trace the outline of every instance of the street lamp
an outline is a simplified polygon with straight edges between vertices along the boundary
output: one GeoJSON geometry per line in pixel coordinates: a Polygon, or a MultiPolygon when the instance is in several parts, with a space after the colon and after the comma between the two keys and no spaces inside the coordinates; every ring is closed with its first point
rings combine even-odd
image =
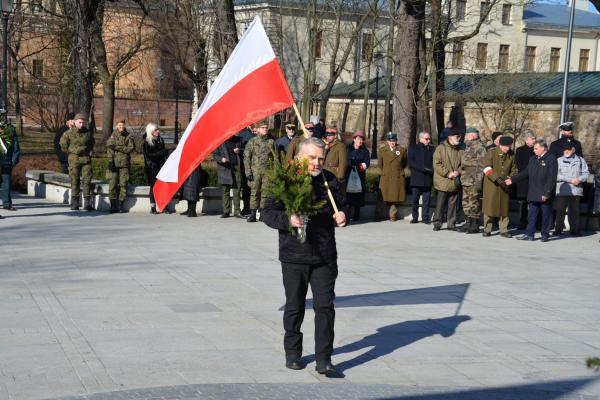
{"type": "Polygon", "coordinates": [[[7,71],[8,49],[8,22],[10,13],[12,13],[13,9],[13,0],[0,0],[0,11],[2,15],[3,29],[3,48],[2,71],[2,104],[1,106],[3,110],[7,111],[8,106],[7,91],[7,71]]]}
{"type": "Polygon", "coordinates": [[[175,98],[175,117],[174,138],[174,143],[178,145],[179,139],[179,86],[181,67],[178,63],[175,66],[175,78],[174,82],[175,98]]]}
{"type": "Polygon", "coordinates": [[[382,53],[378,52],[374,54],[374,58],[376,69],[376,75],[375,86],[376,94],[375,92],[374,115],[374,119],[372,139],[372,143],[371,158],[377,158],[377,152],[378,130],[378,109],[379,87],[379,77],[380,69],[383,69],[382,62],[383,64],[383,58],[382,53]]]}
{"type": "MultiPolygon", "coordinates": [[[[560,116],[560,124],[566,123],[567,115],[568,84],[570,65],[570,61],[571,51],[573,32],[573,27],[575,11],[575,0],[571,0],[571,4],[569,20],[569,24],[567,42],[567,50],[565,63],[563,87],[561,103],[560,116]]],[[[560,131],[559,134],[560,137],[560,131]]]]}
{"type": "Polygon", "coordinates": [[[160,126],[160,107],[161,87],[161,82],[164,77],[164,75],[163,71],[161,67],[156,67],[157,88],[157,126],[161,127],[160,126]]]}

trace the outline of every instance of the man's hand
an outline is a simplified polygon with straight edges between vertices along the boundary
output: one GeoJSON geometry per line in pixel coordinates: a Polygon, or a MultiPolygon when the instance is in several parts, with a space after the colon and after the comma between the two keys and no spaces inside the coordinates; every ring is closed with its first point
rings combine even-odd
{"type": "Polygon", "coordinates": [[[578,186],[581,182],[578,178],[574,178],[569,182],[572,184],[576,186],[578,186]]]}
{"type": "Polygon", "coordinates": [[[335,221],[337,226],[342,227],[344,227],[346,224],[346,217],[344,212],[340,211],[333,215],[333,217],[335,221]]]}
{"type": "Polygon", "coordinates": [[[545,196],[541,196],[541,198],[542,202],[546,202],[548,199],[549,198],[545,196]]]}
{"type": "Polygon", "coordinates": [[[240,153],[241,151],[242,150],[238,147],[237,147],[233,149],[233,151],[236,155],[240,153]]]}
{"type": "Polygon", "coordinates": [[[228,162],[227,158],[223,157],[222,156],[221,163],[224,164],[228,163],[228,162]]]}
{"type": "Polygon", "coordinates": [[[457,171],[453,171],[449,173],[448,176],[449,179],[452,179],[458,176],[458,172],[457,171]]]}
{"type": "Polygon", "coordinates": [[[509,177],[506,179],[505,179],[504,183],[508,186],[512,185],[513,183],[511,178],[509,177]]]}
{"type": "Polygon", "coordinates": [[[290,225],[295,228],[300,228],[304,226],[304,225],[303,221],[298,215],[294,214],[290,217],[290,225]]]}

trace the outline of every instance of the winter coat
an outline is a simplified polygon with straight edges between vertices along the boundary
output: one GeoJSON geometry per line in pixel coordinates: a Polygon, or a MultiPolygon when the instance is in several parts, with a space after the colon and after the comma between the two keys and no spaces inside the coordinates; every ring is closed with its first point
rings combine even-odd
{"type": "Polygon", "coordinates": [[[424,145],[420,143],[409,145],[408,152],[408,164],[411,173],[410,178],[410,187],[422,187],[431,188],[433,181],[433,156],[435,149],[435,147],[431,145],[424,145]]]}
{"type": "Polygon", "coordinates": [[[278,155],[282,154],[280,153],[287,154],[287,150],[289,145],[291,142],[295,137],[294,137],[290,139],[287,135],[287,134],[275,140],[275,147],[277,154],[278,155]]]}
{"type": "Polygon", "coordinates": [[[549,150],[550,153],[554,155],[556,159],[562,157],[563,155],[564,144],[568,142],[572,142],[576,150],[575,154],[581,157],[583,156],[581,143],[577,140],[573,138],[570,138],[563,136],[561,138],[551,143],[549,150]]]}
{"type": "Polygon", "coordinates": [[[437,147],[434,153],[433,160],[434,172],[433,183],[436,190],[450,193],[455,192],[458,190],[454,182],[454,180],[447,177],[448,174],[453,171],[460,171],[462,152],[459,147],[452,146],[447,141],[437,147]]]}
{"type": "Polygon", "coordinates": [[[348,145],[348,166],[346,174],[346,183],[352,170],[356,170],[360,179],[363,191],[359,193],[346,193],[347,201],[350,206],[357,207],[362,207],[365,203],[366,179],[366,171],[370,165],[370,155],[368,149],[363,145],[357,149],[355,149],[353,144],[348,145]]]}
{"type": "Polygon", "coordinates": [[[288,162],[293,159],[294,159],[298,152],[298,149],[299,145],[302,141],[306,139],[304,135],[299,135],[295,137],[294,137],[287,147],[286,155],[286,159],[288,162]]]}
{"type": "Polygon", "coordinates": [[[594,185],[595,191],[593,208],[593,212],[596,214],[600,214],[600,164],[597,168],[597,171],[594,177],[594,185]]]}
{"type": "Polygon", "coordinates": [[[234,135],[218,147],[212,154],[214,159],[217,164],[217,171],[218,183],[221,185],[229,185],[233,184],[232,166],[238,166],[242,163],[239,157],[234,151],[235,148],[242,149],[242,139],[234,135]],[[222,158],[228,159],[228,163],[221,163],[222,158]]]}
{"type": "Polygon", "coordinates": [[[70,165],[79,165],[91,163],[91,155],[95,142],[93,135],[87,128],[78,129],[76,126],[72,126],[68,131],[64,133],[60,140],[61,149],[68,154],[68,161],[70,165]]]}
{"type": "Polygon", "coordinates": [[[0,167],[4,169],[5,173],[13,167],[18,164],[20,157],[20,146],[16,130],[11,124],[6,124],[5,128],[0,134],[2,137],[4,143],[7,148],[7,152],[3,154],[0,153],[0,167]]]}
{"type": "MultiPolygon", "coordinates": [[[[261,213],[261,218],[267,226],[279,230],[279,260],[283,262],[309,264],[329,263],[337,260],[337,254],[335,236],[335,222],[333,218],[334,211],[324,186],[323,177],[321,175],[312,178],[316,203],[325,199],[325,204],[316,215],[311,216],[307,225],[305,243],[300,243],[295,234],[290,233],[289,216],[285,213],[283,204],[270,198],[266,198],[266,203],[261,213]]],[[[335,200],[340,211],[346,212],[346,204],[344,196],[340,192],[340,184],[334,175],[328,171],[323,171],[335,200]]]]}
{"type": "Polygon", "coordinates": [[[244,150],[244,164],[246,176],[257,176],[267,170],[273,157],[274,149],[274,141],[266,136],[259,136],[257,135],[249,141],[244,150]]]}
{"type": "Polygon", "coordinates": [[[557,159],[558,167],[556,191],[556,196],[583,196],[583,185],[587,180],[589,176],[589,171],[587,163],[582,157],[575,155],[568,157],[561,157],[557,159]],[[574,178],[577,178],[582,182],[576,186],[569,182],[574,178]]]}
{"type": "Polygon", "coordinates": [[[483,170],[487,152],[483,143],[480,139],[474,139],[476,140],[465,141],[465,148],[462,154],[461,161],[460,172],[461,182],[462,186],[471,186],[479,192],[481,192],[483,181],[483,170]]]}
{"type": "Polygon", "coordinates": [[[381,170],[380,187],[383,199],[386,202],[397,203],[402,202],[406,199],[405,180],[405,174],[404,170],[407,165],[407,152],[405,148],[397,145],[392,149],[388,145],[384,145],[379,149],[378,156],[378,164],[381,170]]]}
{"type": "Polygon", "coordinates": [[[331,143],[327,146],[328,148],[325,159],[324,165],[324,169],[329,171],[333,173],[341,182],[345,182],[346,173],[348,166],[348,161],[347,148],[343,143],[336,139],[331,143]]]}
{"type": "Polygon", "coordinates": [[[542,195],[549,199],[554,195],[558,170],[557,159],[548,151],[540,157],[535,156],[530,159],[527,168],[512,177],[513,183],[528,178],[529,180],[527,199],[530,202],[542,202],[542,195]]]}
{"type": "Polygon", "coordinates": [[[200,164],[188,177],[184,183],[183,188],[182,196],[183,200],[191,201],[196,202],[199,200],[199,193],[203,187],[207,186],[207,175],[200,164]]]}
{"type": "Polygon", "coordinates": [[[153,137],[149,142],[145,133],[144,135],[143,149],[145,173],[147,181],[150,186],[153,186],[156,181],[156,177],[167,159],[167,152],[164,141],[161,137],[153,137]]]}
{"type": "Polygon", "coordinates": [[[54,147],[55,153],[59,162],[62,163],[66,163],[68,159],[68,154],[61,149],[60,144],[60,140],[62,136],[65,132],[69,130],[69,128],[65,125],[64,125],[58,129],[55,135],[54,140],[54,147]]]}
{"type": "MultiPolygon", "coordinates": [[[[517,148],[515,152],[515,161],[518,173],[527,168],[529,161],[531,157],[535,156],[533,148],[526,145],[524,145],[517,148]]],[[[515,184],[515,197],[518,199],[527,199],[528,179],[525,179],[515,184]]]]}
{"type": "Polygon", "coordinates": [[[129,168],[131,164],[131,154],[135,148],[134,137],[129,132],[125,131],[122,133],[116,130],[110,137],[107,142],[107,154],[109,162],[112,161],[117,168],[129,168]]]}
{"type": "Polygon", "coordinates": [[[515,174],[517,170],[512,150],[505,154],[501,151],[499,147],[496,147],[487,152],[484,162],[485,177],[483,181],[483,205],[482,209],[484,214],[491,217],[509,216],[509,205],[510,197],[508,191],[508,187],[506,190],[495,181],[500,178],[503,182],[507,178],[515,174]]]}

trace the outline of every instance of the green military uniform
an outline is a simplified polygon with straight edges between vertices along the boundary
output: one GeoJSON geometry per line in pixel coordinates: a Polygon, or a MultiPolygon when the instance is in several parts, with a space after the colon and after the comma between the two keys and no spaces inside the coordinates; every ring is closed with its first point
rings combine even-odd
{"type": "Polygon", "coordinates": [[[488,151],[485,158],[483,192],[484,231],[488,234],[492,231],[493,220],[497,217],[501,233],[507,233],[509,222],[509,193],[498,181],[503,181],[507,178],[516,174],[516,165],[512,151],[505,154],[497,146],[488,151]]]}
{"type": "Polygon", "coordinates": [[[263,189],[268,186],[268,178],[267,171],[272,160],[275,149],[274,144],[274,140],[266,136],[257,135],[250,140],[246,146],[244,153],[244,164],[246,176],[248,179],[251,190],[250,207],[253,210],[264,207],[266,199],[262,194],[263,189]]]}
{"type": "Polygon", "coordinates": [[[476,220],[478,230],[481,211],[480,200],[480,196],[482,192],[483,178],[483,170],[486,153],[485,144],[478,138],[471,140],[466,140],[465,143],[466,146],[462,154],[460,170],[461,182],[463,191],[462,196],[462,203],[464,212],[466,217],[473,220],[467,222],[469,226],[476,220]]]}
{"type": "Polygon", "coordinates": [[[83,186],[83,190],[84,204],[89,205],[91,178],[92,180],[91,153],[93,149],[95,142],[93,135],[87,128],[78,129],[75,125],[64,133],[60,140],[60,146],[62,151],[68,154],[69,175],[71,183],[71,188],[72,204],[74,209],[78,209],[79,196],[81,192],[80,179],[82,180],[83,186]]]}
{"type": "Polygon", "coordinates": [[[107,173],[109,184],[109,197],[112,205],[112,201],[118,200],[123,203],[127,196],[127,189],[130,177],[131,161],[131,153],[135,150],[135,145],[133,135],[126,131],[120,132],[117,129],[110,137],[107,142],[107,155],[110,168],[107,173]]]}
{"type": "Polygon", "coordinates": [[[348,166],[348,159],[347,148],[343,143],[336,139],[327,145],[328,150],[326,156],[324,163],[324,169],[329,171],[334,174],[342,184],[345,180],[346,173],[348,166]]]}
{"type": "Polygon", "coordinates": [[[389,214],[390,220],[395,220],[399,209],[399,204],[404,201],[406,196],[405,185],[405,174],[404,170],[407,165],[407,152],[404,147],[397,145],[393,148],[388,145],[384,145],[378,149],[378,164],[381,170],[381,176],[379,185],[383,200],[390,205],[389,214]]]}
{"type": "Polygon", "coordinates": [[[289,161],[294,159],[298,152],[299,144],[307,138],[303,135],[300,135],[295,137],[294,137],[290,143],[289,143],[286,155],[286,159],[289,163],[289,161]]]}

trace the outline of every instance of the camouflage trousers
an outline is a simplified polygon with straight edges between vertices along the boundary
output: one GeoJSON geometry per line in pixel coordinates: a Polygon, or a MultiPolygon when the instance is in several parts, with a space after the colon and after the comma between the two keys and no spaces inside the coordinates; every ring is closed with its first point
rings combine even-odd
{"type": "Polygon", "coordinates": [[[480,191],[475,188],[475,186],[462,186],[462,204],[464,213],[467,218],[480,218],[481,210],[480,191]]]}
{"type": "Polygon", "coordinates": [[[81,164],[75,162],[69,164],[69,175],[71,183],[71,197],[78,197],[83,189],[83,194],[84,198],[90,197],[90,193],[92,174],[92,168],[91,163],[87,163],[81,164]],[[80,187],[83,185],[83,188],[80,187]]]}
{"type": "Polygon", "coordinates": [[[122,168],[116,168],[116,172],[107,171],[107,175],[109,184],[109,198],[113,200],[117,199],[120,201],[126,200],[127,194],[127,190],[130,177],[130,172],[129,168],[126,167],[122,168]]]}
{"type": "Polygon", "coordinates": [[[235,215],[240,212],[240,201],[241,179],[241,173],[239,165],[231,165],[232,180],[232,184],[221,184],[221,185],[223,191],[222,196],[222,203],[223,213],[228,215],[231,213],[232,201],[233,196],[233,210],[235,215]],[[234,192],[232,197],[230,192],[234,192]]]}
{"type": "Polygon", "coordinates": [[[263,208],[265,205],[266,197],[263,193],[266,189],[268,185],[268,175],[263,171],[253,176],[253,181],[248,183],[251,189],[250,205],[250,209],[254,209],[263,208]]]}

